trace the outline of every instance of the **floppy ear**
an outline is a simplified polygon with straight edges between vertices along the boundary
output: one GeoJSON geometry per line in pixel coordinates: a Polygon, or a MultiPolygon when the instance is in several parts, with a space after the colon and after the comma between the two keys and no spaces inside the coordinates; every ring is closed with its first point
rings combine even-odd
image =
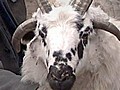
{"type": "Polygon", "coordinates": [[[27,33],[22,37],[24,38],[21,38],[21,43],[25,45],[27,44],[34,38],[35,34],[33,31],[31,31],[27,33]]]}

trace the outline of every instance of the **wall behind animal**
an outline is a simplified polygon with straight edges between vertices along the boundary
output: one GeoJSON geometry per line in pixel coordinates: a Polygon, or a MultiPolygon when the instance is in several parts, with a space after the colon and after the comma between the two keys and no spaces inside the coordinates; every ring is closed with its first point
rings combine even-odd
{"type": "Polygon", "coordinates": [[[38,5],[36,1],[37,0],[25,0],[25,2],[27,9],[26,7],[27,11],[27,19],[32,17],[32,14],[37,10],[38,6],[38,5]]]}
{"type": "MultiPolygon", "coordinates": [[[[96,5],[101,5],[102,8],[108,15],[117,19],[120,20],[120,0],[94,0],[95,5],[98,6],[96,5]]],[[[36,1],[38,0],[25,0],[27,8],[27,13],[28,11],[27,17],[30,18],[31,17],[33,12],[35,12],[38,6],[37,2],[36,1]]],[[[64,3],[71,1],[69,0],[64,0],[66,1],[62,0],[47,0],[51,2],[50,3],[55,5],[66,4],[64,3]]]]}
{"type": "Polygon", "coordinates": [[[99,5],[100,4],[104,11],[110,16],[119,20],[120,20],[120,0],[94,0],[96,5],[99,5]]]}
{"type": "Polygon", "coordinates": [[[94,4],[95,4],[95,6],[98,6],[99,5],[101,6],[102,9],[104,10],[110,17],[115,18],[115,19],[111,19],[110,22],[114,22],[115,25],[117,25],[118,28],[120,28],[120,0],[94,0],[94,4]],[[115,20],[116,19],[116,20],[115,20]]]}

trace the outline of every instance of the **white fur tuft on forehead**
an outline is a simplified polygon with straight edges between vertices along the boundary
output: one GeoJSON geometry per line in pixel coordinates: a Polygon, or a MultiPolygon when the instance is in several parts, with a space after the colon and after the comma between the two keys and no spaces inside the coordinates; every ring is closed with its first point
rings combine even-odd
{"type": "Polygon", "coordinates": [[[49,14],[50,19],[49,17],[50,22],[51,21],[60,20],[67,20],[73,18],[77,15],[78,15],[78,14],[72,6],[63,6],[65,7],[62,6],[60,7],[54,8],[49,14]]]}
{"type": "Polygon", "coordinates": [[[35,17],[36,16],[38,21],[42,23],[47,25],[48,26],[49,24],[49,27],[52,23],[52,25],[55,24],[55,25],[59,23],[64,23],[62,22],[66,23],[70,23],[76,21],[77,18],[75,18],[79,15],[72,6],[68,5],[69,6],[64,6],[52,8],[54,9],[50,12],[46,14],[41,15],[40,11],[39,10],[37,14],[37,11],[34,16],[35,17]]]}

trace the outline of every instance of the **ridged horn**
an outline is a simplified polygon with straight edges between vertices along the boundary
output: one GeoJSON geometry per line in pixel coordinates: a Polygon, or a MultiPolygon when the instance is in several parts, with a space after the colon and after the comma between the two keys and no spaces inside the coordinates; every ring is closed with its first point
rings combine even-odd
{"type": "Polygon", "coordinates": [[[21,38],[23,38],[23,36],[27,33],[31,31],[34,31],[36,26],[36,22],[37,23],[35,19],[36,18],[32,18],[30,19],[29,19],[25,21],[17,27],[17,28],[13,35],[12,40],[12,44],[15,49],[17,52],[17,53],[20,52],[21,48],[20,46],[21,38]]]}
{"type": "Polygon", "coordinates": [[[78,0],[80,1],[76,0],[72,0],[71,3],[72,7],[73,5],[77,11],[82,15],[86,14],[85,13],[89,8],[93,0],[78,0]]]}
{"type": "Polygon", "coordinates": [[[76,2],[76,0],[72,0],[69,2],[69,5],[75,6],[74,5],[76,2]]]}
{"type": "Polygon", "coordinates": [[[105,23],[105,21],[101,22],[100,22],[93,20],[93,28],[103,30],[111,33],[117,37],[120,42],[120,31],[115,25],[111,23],[106,21],[105,23]]]}
{"type": "Polygon", "coordinates": [[[49,0],[37,0],[37,1],[42,12],[43,13],[49,13],[52,9],[52,8],[49,2],[47,1],[49,0]]]}

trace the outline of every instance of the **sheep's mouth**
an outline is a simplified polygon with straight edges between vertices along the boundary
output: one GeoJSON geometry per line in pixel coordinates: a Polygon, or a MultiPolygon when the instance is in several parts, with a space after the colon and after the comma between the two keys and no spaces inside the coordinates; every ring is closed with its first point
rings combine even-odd
{"type": "Polygon", "coordinates": [[[58,70],[58,69],[54,67],[50,70],[53,70],[49,72],[47,77],[50,87],[54,90],[71,90],[72,87],[76,79],[75,75],[70,72],[67,71],[65,72],[60,73],[62,72],[58,70]]]}

